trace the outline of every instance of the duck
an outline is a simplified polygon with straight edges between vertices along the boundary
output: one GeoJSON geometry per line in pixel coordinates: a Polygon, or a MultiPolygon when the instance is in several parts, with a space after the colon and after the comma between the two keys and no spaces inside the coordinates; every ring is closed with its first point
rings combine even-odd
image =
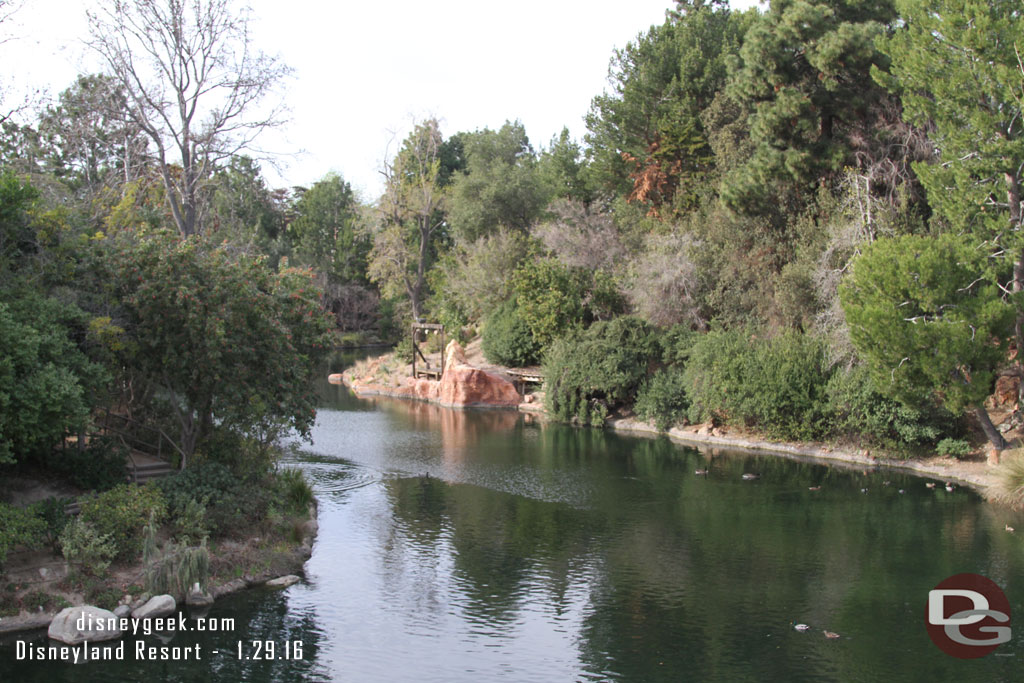
{"type": "Polygon", "coordinates": [[[1006,524],[1005,527],[1005,531],[1012,533],[1015,531],[1014,527],[1013,527],[1008,524],[1006,524]]]}
{"type": "Polygon", "coordinates": [[[819,484],[818,486],[814,486],[808,487],[808,490],[811,491],[817,491],[821,490],[821,486],[819,484]]]}
{"type": "Polygon", "coordinates": [[[950,482],[946,482],[945,486],[945,490],[948,492],[952,492],[955,488],[955,486],[950,482]]]}
{"type": "Polygon", "coordinates": [[[936,483],[934,482],[928,482],[925,484],[927,488],[932,489],[934,489],[936,487],[936,483]]]}
{"type": "Polygon", "coordinates": [[[859,491],[863,494],[864,494],[868,493],[869,489],[867,488],[863,488],[859,491]]]}
{"type": "Polygon", "coordinates": [[[797,623],[799,624],[795,624],[794,629],[801,632],[806,631],[810,629],[810,626],[806,624],[802,623],[797,623]]]}
{"type": "Polygon", "coordinates": [[[823,634],[824,634],[826,638],[833,639],[837,639],[841,637],[840,634],[826,630],[823,630],[823,634]]]}
{"type": "Polygon", "coordinates": [[[900,495],[905,494],[905,489],[899,489],[898,492],[900,495]]]}
{"type": "Polygon", "coordinates": [[[745,480],[755,480],[759,478],[760,476],[759,474],[751,473],[745,473],[743,474],[742,475],[742,479],[745,480]]]}
{"type": "Polygon", "coordinates": [[[706,469],[698,469],[693,473],[698,476],[707,476],[710,470],[706,469]]]}

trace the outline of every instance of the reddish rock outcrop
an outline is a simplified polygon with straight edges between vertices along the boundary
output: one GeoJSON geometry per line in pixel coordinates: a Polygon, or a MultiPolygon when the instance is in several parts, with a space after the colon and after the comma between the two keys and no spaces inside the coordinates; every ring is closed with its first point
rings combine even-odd
{"type": "Polygon", "coordinates": [[[445,349],[445,370],[440,380],[407,377],[391,386],[384,386],[376,382],[370,371],[363,378],[354,380],[349,384],[358,396],[382,395],[433,402],[448,407],[501,407],[516,408],[523,399],[512,382],[499,374],[481,369],[468,364],[463,348],[454,339],[445,349]]]}
{"type": "Polygon", "coordinates": [[[511,382],[495,373],[489,372],[466,364],[464,349],[454,339],[446,349],[446,357],[445,370],[440,382],[438,397],[438,402],[442,405],[454,407],[517,407],[522,400],[518,391],[511,382]]]}

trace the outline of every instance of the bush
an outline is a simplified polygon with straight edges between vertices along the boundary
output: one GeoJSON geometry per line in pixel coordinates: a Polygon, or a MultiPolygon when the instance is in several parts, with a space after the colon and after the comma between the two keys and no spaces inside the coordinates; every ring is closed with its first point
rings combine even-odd
{"type": "Polygon", "coordinates": [[[956,458],[962,458],[968,455],[971,451],[971,445],[965,440],[961,439],[945,438],[938,442],[936,449],[937,454],[945,456],[952,456],[956,458]]]}
{"type": "Polygon", "coordinates": [[[0,567],[2,567],[10,550],[20,546],[34,546],[40,542],[45,532],[45,523],[30,510],[14,507],[0,502],[0,567]]]}
{"type": "Polygon", "coordinates": [[[684,422],[689,404],[689,400],[686,391],[685,376],[682,368],[670,367],[659,370],[640,387],[633,410],[643,419],[653,421],[658,429],[663,431],[684,422]]]}
{"type": "Polygon", "coordinates": [[[297,469],[286,468],[278,471],[277,480],[280,493],[284,500],[295,513],[305,515],[315,498],[313,492],[302,471],[297,469]]]}
{"type": "Polygon", "coordinates": [[[543,370],[548,408],[559,419],[591,425],[601,425],[612,410],[633,399],[642,381],[646,378],[648,365],[660,350],[649,324],[635,318],[625,317],[606,322],[598,322],[585,331],[554,342],[545,359],[543,370]]]}
{"type": "Polygon", "coordinates": [[[532,335],[530,329],[513,300],[509,300],[498,306],[489,317],[483,330],[482,341],[482,351],[489,362],[510,367],[522,367],[536,364],[539,360],[541,348],[532,335]]]}
{"type": "Polygon", "coordinates": [[[823,345],[819,340],[793,332],[769,339],[762,339],[744,330],[710,332],[692,347],[690,361],[686,368],[686,385],[691,401],[690,416],[693,421],[715,418],[760,429],[769,435],[781,438],[805,439],[820,436],[826,432],[825,391],[830,373],[826,365],[823,345]]]}
{"type": "Polygon", "coordinates": [[[839,370],[833,374],[826,389],[831,434],[839,437],[866,438],[887,448],[914,448],[931,444],[944,435],[955,436],[960,423],[947,411],[935,403],[926,401],[917,406],[907,405],[882,395],[875,389],[868,369],[861,365],[846,371],[839,370]]]}
{"type": "Polygon", "coordinates": [[[47,468],[59,474],[72,484],[82,489],[104,491],[126,481],[126,450],[123,444],[110,438],[99,437],[91,440],[87,447],[81,452],[75,449],[54,452],[47,458],[47,468]]]}
{"type": "Polygon", "coordinates": [[[65,509],[72,499],[51,497],[30,506],[34,515],[43,522],[42,536],[55,552],[60,552],[60,537],[69,520],[65,509]]]}
{"type": "Polygon", "coordinates": [[[116,551],[115,560],[131,560],[140,553],[143,528],[151,519],[162,520],[166,512],[166,505],[161,491],[153,485],[139,486],[132,484],[122,484],[110,490],[82,501],[80,519],[93,525],[100,536],[109,535],[115,546],[116,551]]]}
{"type": "Polygon", "coordinates": [[[106,571],[112,561],[117,554],[117,546],[111,534],[99,532],[95,525],[79,517],[67,524],[61,533],[59,541],[64,557],[82,572],[89,575],[96,576],[106,571]]]}

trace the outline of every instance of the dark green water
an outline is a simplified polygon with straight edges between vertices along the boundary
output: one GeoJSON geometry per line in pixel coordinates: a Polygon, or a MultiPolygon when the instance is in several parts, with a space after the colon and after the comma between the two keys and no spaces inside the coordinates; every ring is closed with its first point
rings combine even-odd
{"type": "Polygon", "coordinates": [[[862,473],[766,456],[720,453],[714,457],[667,442],[528,422],[515,413],[450,411],[419,403],[355,401],[343,388],[326,386],[312,446],[293,460],[313,481],[320,503],[320,533],[303,582],[282,592],[250,591],[221,600],[210,614],[237,618],[237,630],[220,635],[177,634],[168,644],[201,644],[204,660],[196,664],[128,661],[79,665],[15,662],[14,638],[0,644],[0,681],[79,680],[354,681],[1013,681],[1024,680],[1024,627],[1015,628],[1012,641],[984,659],[963,661],[948,657],[931,644],[924,627],[926,593],[945,577],[962,571],[986,574],[1006,590],[1014,615],[1024,614],[1024,539],[1003,529],[1022,522],[965,490],[927,489],[925,481],[892,472],[862,473]],[[303,660],[238,660],[236,641],[271,640],[280,653],[286,642],[303,641],[303,660]],[[762,475],[755,482],[741,479],[745,471],[762,475]],[[793,623],[810,624],[807,632],[795,632],[793,623]],[[838,632],[840,639],[826,639],[822,630],[838,632]]]}

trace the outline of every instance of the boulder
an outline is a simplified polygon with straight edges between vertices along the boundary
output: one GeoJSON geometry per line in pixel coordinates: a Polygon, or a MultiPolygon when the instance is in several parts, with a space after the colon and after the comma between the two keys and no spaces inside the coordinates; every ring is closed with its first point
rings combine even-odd
{"type": "Polygon", "coordinates": [[[167,616],[175,612],[177,608],[176,602],[173,596],[164,594],[150,598],[146,603],[132,611],[132,617],[137,619],[148,618],[157,618],[167,616]]]}
{"type": "Polygon", "coordinates": [[[120,618],[130,617],[132,611],[130,606],[126,604],[122,604],[115,608],[113,612],[114,615],[120,618]]]}
{"type": "Polygon", "coordinates": [[[446,368],[451,365],[464,364],[468,364],[464,349],[457,340],[451,340],[448,344],[445,350],[445,366],[446,368]]]}
{"type": "Polygon", "coordinates": [[[113,612],[90,605],[82,605],[66,608],[56,615],[50,624],[48,631],[49,638],[71,645],[76,645],[86,641],[94,642],[121,638],[122,632],[116,628],[119,619],[113,612]]]}
{"type": "Polygon", "coordinates": [[[485,406],[504,407],[517,407],[521,402],[521,396],[513,384],[499,375],[463,364],[447,365],[440,383],[438,399],[442,405],[453,407],[485,406]]]}
{"type": "Polygon", "coordinates": [[[284,588],[299,582],[301,578],[295,575],[287,575],[267,581],[265,585],[272,588],[284,588]]]}

